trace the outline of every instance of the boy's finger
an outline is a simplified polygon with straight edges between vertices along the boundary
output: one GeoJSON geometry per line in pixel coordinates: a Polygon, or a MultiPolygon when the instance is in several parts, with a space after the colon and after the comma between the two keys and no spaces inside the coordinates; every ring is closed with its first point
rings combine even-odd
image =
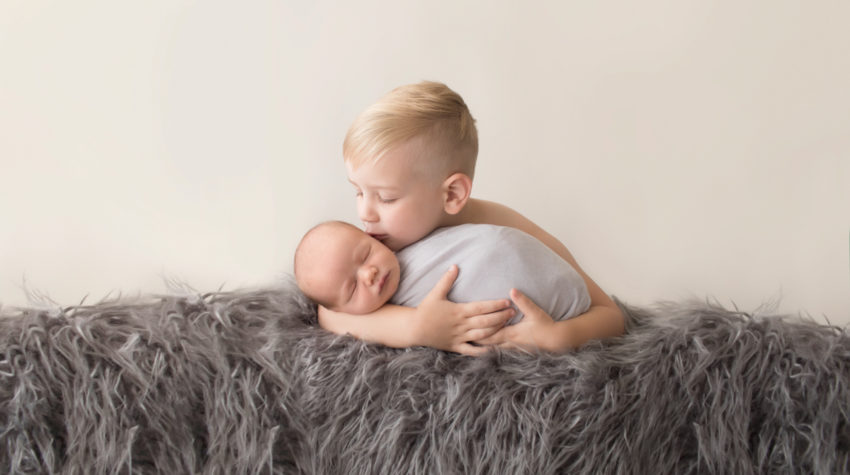
{"type": "Polygon", "coordinates": [[[516,314],[516,312],[513,307],[509,307],[493,312],[474,316],[467,319],[465,327],[468,329],[486,328],[491,327],[499,328],[503,327],[506,322],[516,314]]]}
{"type": "Polygon", "coordinates": [[[440,299],[445,299],[458,275],[458,270],[457,265],[452,265],[443,275],[437,283],[428,294],[428,297],[434,297],[440,299]]]}
{"type": "Polygon", "coordinates": [[[500,331],[503,327],[489,327],[487,328],[475,328],[468,330],[463,334],[464,338],[468,338],[469,340],[482,345],[492,345],[500,342],[501,338],[494,338],[493,336],[500,331]]]}
{"type": "Polygon", "coordinates": [[[510,293],[511,299],[522,312],[522,313],[527,315],[532,312],[541,310],[540,307],[519,290],[514,288],[510,293]]]}
{"type": "Polygon", "coordinates": [[[478,344],[487,346],[496,345],[500,345],[510,340],[508,332],[510,327],[504,327],[499,329],[498,329],[490,335],[484,337],[471,340],[478,344]]]}
{"type": "Polygon", "coordinates": [[[468,341],[473,341],[477,343],[488,344],[493,344],[491,343],[486,343],[482,341],[492,336],[498,332],[503,328],[501,324],[496,326],[475,328],[467,330],[462,337],[468,341]]]}
{"type": "Polygon", "coordinates": [[[481,356],[485,354],[490,351],[490,348],[486,347],[472,345],[468,343],[464,343],[459,345],[456,349],[457,352],[469,356],[481,356]]]}
{"type": "Polygon", "coordinates": [[[513,309],[510,305],[510,301],[505,299],[498,300],[464,303],[464,313],[469,317],[473,317],[505,311],[512,311],[513,309]]]}

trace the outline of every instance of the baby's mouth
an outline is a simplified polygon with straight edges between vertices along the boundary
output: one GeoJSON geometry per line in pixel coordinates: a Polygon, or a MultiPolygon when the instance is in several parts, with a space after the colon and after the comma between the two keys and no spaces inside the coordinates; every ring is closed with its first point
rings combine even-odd
{"type": "Polygon", "coordinates": [[[383,291],[385,285],[388,280],[389,274],[389,272],[387,272],[383,277],[380,282],[379,285],[379,293],[383,291]]]}

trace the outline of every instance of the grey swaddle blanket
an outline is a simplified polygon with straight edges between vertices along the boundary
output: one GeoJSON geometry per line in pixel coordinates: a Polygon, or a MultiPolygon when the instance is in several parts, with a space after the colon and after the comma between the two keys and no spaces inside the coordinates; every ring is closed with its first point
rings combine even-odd
{"type": "MultiPolygon", "coordinates": [[[[590,307],[590,299],[586,285],[576,270],[553,251],[532,236],[514,228],[483,224],[466,224],[438,229],[419,241],[397,252],[401,270],[400,285],[390,303],[407,306],[417,306],[434,286],[451,264],[458,264],[459,275],[447,297],[452,301],[463,302],[509,298],[509,292],[512,287],[522,291],[555,320],[567,319],[584,313],[590,307]]],[[[517,314],[507,324],[514,324],[524,316],[517,308],[517,314]]]]}

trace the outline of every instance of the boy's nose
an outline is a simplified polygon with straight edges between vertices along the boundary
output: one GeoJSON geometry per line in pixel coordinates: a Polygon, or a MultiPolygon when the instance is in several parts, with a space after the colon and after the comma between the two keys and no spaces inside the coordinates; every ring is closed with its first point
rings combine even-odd
{"type": "Polygon", "coordinates": [[[359,219],[365,223],[368,222],[376,222],[378,217],[371,203],[368,199],[364,198],[358,202],[358,211],[359,219]]]}

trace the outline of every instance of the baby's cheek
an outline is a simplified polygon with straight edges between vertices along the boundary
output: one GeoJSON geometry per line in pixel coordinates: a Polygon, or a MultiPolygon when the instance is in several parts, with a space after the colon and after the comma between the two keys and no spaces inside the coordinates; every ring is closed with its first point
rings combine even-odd
{"type": "Polygon", "coordinates": [[[367,311],[363,312],[364,314],[371,313],[377,310],[385,303],[383,299],[379,298],[376,298],[370,303],[369,308],[367,311]]]}
{"type": "Polygon", "coordinates": [[[388,293],[391,297],[398,289],[398,288],[400,281],[400,270],[397,266],[392,277],[393,277],[393,281],[388,293]]]}

